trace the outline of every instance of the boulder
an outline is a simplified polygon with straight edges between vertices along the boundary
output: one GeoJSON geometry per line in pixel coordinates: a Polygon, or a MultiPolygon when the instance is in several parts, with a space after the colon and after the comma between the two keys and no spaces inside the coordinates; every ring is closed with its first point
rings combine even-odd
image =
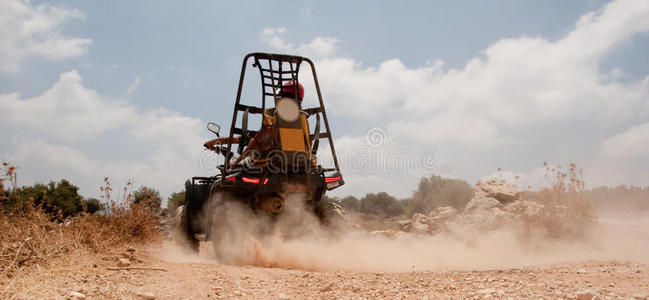
{"type": "Polygon", "coordinates": [[[457,210],[452,207],[449,206],[445,207],[439,207],[432,211],[428,214],[429,219],[437,223],[441,224],[446,222],[451,221],[457,217],[457,210]]]}
{"type": "Polygon", "coordinates": [[[475,188],[475,198],[493,198],[499,201],[504,204],[520,199],[520,191],[513,185],[502,179],[494,178],[487,180],[481,180],[476,183],[475,188]]]}
{"type": "Polygon", "coordinates": [[[466,206],[464,210],[464,214],[470,214],[475,213],[481,211],[489,211],[495,208],[501,209],[503,204],[496,199],[488,197],[473,197],[470,201],[466,206]]]}
{"type": "Polygon", "coordinates": [[[410,228],[414,231],[420,233],[426,233],[430,231],[429,221],[427,216],[423,214],[419,213],[414,213],[411,219],[411,223],[410,228]]]}
{"type": "Polygon", "coordinates": [[[411,220],[399,220],[398,223],[400,230],[407,231],[409,231],[411,227],[411,220]]]}
{"type": "Polygon", "coordinates": [[[544,213],[545,206],[539,203],[531,201],[519,200],[506,206],[506,210],[512,213],[517,215],[522,216],[529,218],[541,217],[544,213]]]}

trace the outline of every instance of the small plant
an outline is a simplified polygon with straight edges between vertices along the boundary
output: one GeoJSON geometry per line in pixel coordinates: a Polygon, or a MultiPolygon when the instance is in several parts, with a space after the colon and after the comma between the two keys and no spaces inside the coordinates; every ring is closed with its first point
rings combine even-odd
{"type": "Polygon", "coordinates": [[[124,188],[120,203],[114,202],[111,198],[112,187],[108,178],[104,178],[104,186],[100,187],[102,203],[111,203],[105,206],[104,214],[94,214],[82,213],[75,216],[65,217],[61,215],[54,217],[46,212],[41,205],[34,205],[32,201],[22,199],[16,184],[16,168],[7,163],[3,163],[0,178],[0,206],[7,199],[11,198],[25,205],[19,209],[0,209],[0,269],[0,283],[10,277],[23,267],[37,262],[42,265],[72,251],[85,250],[100,252],[112,247],[130,243],[158,241],[162,238],[158,229],[159,221],[158,216],[154,214],[142,204],[132,203],[130,192],[131,180],[124,188]],[[6,185],[10,186],[11,190],[6,190],[6,185]]]}
{"type": "Polygon", "coordinates": [[[585,189],[585,183],[583,179],[583,170],[577,167],[576,163],[570,163],[566,168],[559,165],[553,166],[544,161],[544,165],[546,172],[545,177],[548,182],[548,186],[538,191],[525,193],[526,200],[530,200],[542,205],[542,212],[526,219],[526,223],[529,228],[543,228],[547,237],[551,238],[574,239],[580,239],[587,238],[590,230],[596,222],[596,215],[587,199],[585,189]]]}

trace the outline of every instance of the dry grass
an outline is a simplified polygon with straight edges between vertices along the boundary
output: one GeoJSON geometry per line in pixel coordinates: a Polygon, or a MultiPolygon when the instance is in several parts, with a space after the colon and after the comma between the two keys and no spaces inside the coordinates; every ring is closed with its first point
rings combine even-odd
{"type": "MultiPolygon", "coordinates": [[[[0,276],[0,283],[8,280],[24,267],[36,263],[40,265],[46,265],[53,260],[77,250],[91,251],[97,253],[112,247],[129,243],[148,242],[160,240],[161,235],[158,229],[160,219],[142,204],[136,204],[125,202],[119,204],[111,200],[109,194],[104,200],[111,203],[105,214],[83,214],[57,222],[52,216],[47,214],[38,206],[28,205],[20,211],[7,211],[0,208],[0,276]]],[[[15,189],[15,169],[7,164],[2,164],[6,171],[0,182],[0,197],[8,194],[1,186],[8,183],[15,189]]],[[[107,178],[101,191],[111,187],[107,178]]],[[[130,197],[125,195],[124,199],[129,201],[130,197]]]]}
{"type": "MultiPolygon", "coordinates": [[[[526,192],[523,199],[538,202],[540,212],[536,214],[530,214],[520,210],[517,214],[524,217],[524,227],[522,231],[528,234],[532,231],[541,232],[545,238],[571,240],[587,239],[591,230],[597,222],[596,213],[587,199],[583,178],[583,170],[579,169],[574,163],[569,164],[567,168],[560,166],[551,166],[544,162],[546,170],[545,176],[550,186],[535,192],[526,192]]],[[[528,208],[513,206],[512,210],[528,208]]]]}

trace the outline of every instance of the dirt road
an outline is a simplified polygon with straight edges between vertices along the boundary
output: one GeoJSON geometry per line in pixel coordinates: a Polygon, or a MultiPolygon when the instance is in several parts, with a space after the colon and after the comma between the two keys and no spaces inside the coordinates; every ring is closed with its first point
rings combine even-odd
{"type": "Polygon", "coordinates": [[[604,298],[645,299],[649,296],[649,220],[646,213],[632,215],[627,213],[622,215],[599,215],[599,224],[592,229],[591,238],[579,241],[521,240],[506,231],[485,232],[470,238],[465,234],[409,235],[399,238],[389,238],[364,231],[349,232],[331,239],[326,236],[317,237],[313,235],[290,241],[272,240],[261,242],[258,247],[234,247],[235,251],[254,253],[254,265],[225,265],[218,262],[210,243],[202,242],[199,255],[188,253],[170,240],[154,244],[124,246],[97,253],[78,251],[70,253],[44,265],[34,264],[25,267],[8,278],[0,278],[0,299],[79,299],[81,294],[87,299],[216,299],[229,298],[284,299],[340,298],[345,299],[406,298],[410,299],[461,298],[557,298],[590,299],[597,295],[604,298]],[[131,269],[117,269],[120,259],[125,259],[131,269]]]}
{"type": "Polygon", "coordinates": [[[296,270],[281,268],[266,268],[251,266],[231,266],[218,264],[210,257],[209,246],[203,244],[201,256],[170,254],[170,244],[139,246],[132,255],[125,247],[100,256],[83,253],[66,257],[46,269],[36,266],[16,277],[10,286],[5,287],[4,295],[18,299],[70,299],[70,291],[85,295],[87,299],[145,299],[154,295],[156,299],[211,299],[234,298],[283,299],[327,298],[403,298],[430,299],[443,297],[460,298],[574,298],[587,299],[590,294],[604,297],[645,299],[649,294],[649,266],[631,262],[613,261],[592,261],[478,271],[447,271],[405,272],[400,273],[296,270]],[[132,267],[154,267],[166,270],[109,270],[117,266],[118,259],[128,257],[133,263],[132,267]]]}

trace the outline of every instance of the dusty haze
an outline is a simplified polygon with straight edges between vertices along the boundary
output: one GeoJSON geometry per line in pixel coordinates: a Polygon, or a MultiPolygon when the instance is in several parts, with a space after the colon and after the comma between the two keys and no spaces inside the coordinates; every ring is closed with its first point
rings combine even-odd
{"type": "MultiPolygon", "coordinates": [[[[487,270],[590,260],[617,260],[649,264],[649,255],[645,254],[649,246],[649,211],[619,210],[597,210],[597,223],[584,229],[584,235],[577,238],[548,238],[542,234],[536,234],[533,227],[525,236],[521,236],[519,228],[508,227],[497,230],[481,230],[456,226],[445,232],[434,235],[420,235],[399,233],[392,237],[373,234],[356,226],[347,226],[343,230],[333,231],[321,227],[317,219],[294,203],[300,203],[299,199],[293,199],[292,209],[283,214],[269,235],[265,231],[271,228],[269,219],[252,217],[250,212],[239,206],[229,209],[227,223],[239,237],[229,236],[227,241],[217,246],[221,252],[228,254],[226,259],[217,260],[211,250],[203,251],[201,256],[190,255],[169,244],[165,245],[164,258],[175,261],[192,262],[210,262],[325,271],[342,270],[346,271],[383,272],[487,270]]],[[[538,233],[544,230],[539,223],[538,233]]]]}

